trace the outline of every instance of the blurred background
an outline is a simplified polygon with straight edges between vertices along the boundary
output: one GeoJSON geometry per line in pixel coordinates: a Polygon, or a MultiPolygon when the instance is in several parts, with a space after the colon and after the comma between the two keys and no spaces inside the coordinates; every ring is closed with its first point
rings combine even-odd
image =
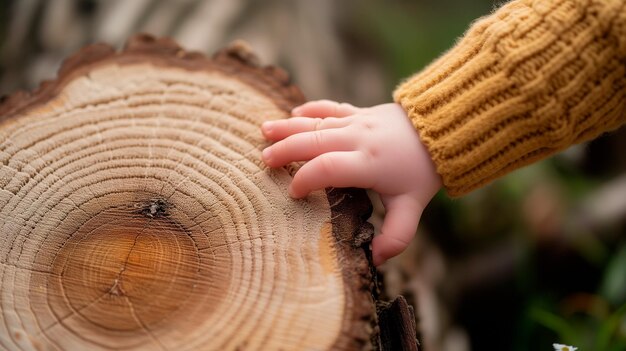
{"type": "MultiPolygon", "coordinates": [[[[460,199],[451,199],[441,192],[425,211],[416,239],[406,252],[383,266],[386,294],[390,297],[403,293],[418,310],[418,331],[423,350],[551,350],[554,342],[576,345],[581,350],[609,351],[626,350],[626,127],[587,144],[574,147],[554,157],[518,171],[460,199]]],[[[62,60],[83,45],[102,41],[121,47],[128,36],[139,31],[175,38],[184,48],[211,53],[235,39],[247,40],[265,63],[277,64],[287,69],[309,99],[326,98],[367,106],[391,101],[391,92],[401,79],[415,73],[452,46],[476,18],[490,13],[496,6],[491,0],[426,0],[398,1],[352,0],[265,0],[107,0],[0,0],[0,93],[4,95],[18,89],[33,89],[44,79],[52,79],[62,60]]],[[[380,226],[383,210],[378,203],[372,222],[380,226]]]]}

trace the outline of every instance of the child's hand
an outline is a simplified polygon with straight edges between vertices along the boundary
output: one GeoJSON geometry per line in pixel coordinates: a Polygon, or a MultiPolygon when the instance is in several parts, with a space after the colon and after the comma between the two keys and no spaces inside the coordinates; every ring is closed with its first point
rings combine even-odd
{"type": "Polygon", "coordinates": [[[425,207],[441,186],[441,180],[428,153],[402,107],[394,103],[380,105],[369,108],[358,108],[351,105],[324,100],[305,103],[291,111],[294,117],[284,120],[265,122],[262,126],[262,132],[267,139],[276,143],[263,151],[263,160],[269,167],[279,167],[294,161],[307,161],[295,175],[289,188],[290,196],[297,198],[305,197],[311,191],[331,187],[349,187],[370,188],[379,193],[386,210],[386,215],[382,228],[382,233],[374,238],[372,245],[374,264],[378,265],[403,251],[413,238],[421,215],[425,207]]]}

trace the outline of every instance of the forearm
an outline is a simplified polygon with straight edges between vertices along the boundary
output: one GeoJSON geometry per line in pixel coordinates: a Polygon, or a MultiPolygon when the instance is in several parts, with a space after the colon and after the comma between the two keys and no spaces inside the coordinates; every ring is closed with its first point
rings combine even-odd
{"type": "Polygon", "coordinates": [[[512,170],[546,157],[573,144],[593,138],[602,133],[619,127],[626,120],[626,0],[517,0],[506,5],[493,14],[478,21],[455,47],[424,70],[400,85],[394,94],[394,99],[404,107],[425,144],[450,195],[462,195],[512,170]]]}

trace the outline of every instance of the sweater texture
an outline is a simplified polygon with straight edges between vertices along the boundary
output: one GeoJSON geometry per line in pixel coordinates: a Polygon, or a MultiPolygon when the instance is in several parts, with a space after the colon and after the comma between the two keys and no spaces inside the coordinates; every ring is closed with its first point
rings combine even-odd
{"type": "Polygon", "coordinates": [[[478,20],[453,48],[419,73],[400,84],[394,93],[394,100],[403,106],[430,154],[450,196],[461,196],[515,169],[544,158],[573,144],[588,140],[622,125],[626,120],[626,0],[516,0],[508,3],[487,17],[478,20]]]}

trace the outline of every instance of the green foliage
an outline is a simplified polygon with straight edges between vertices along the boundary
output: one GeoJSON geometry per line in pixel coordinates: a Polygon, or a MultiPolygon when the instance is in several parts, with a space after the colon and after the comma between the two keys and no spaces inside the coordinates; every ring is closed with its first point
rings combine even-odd
{"type": "Polygon", "coordinates": [[[389,74],[391,88],[400,80],[421,69],[452,46],[463,34],[473,20],[489,13],[492,5],[490,1],[474,1],[470,3],[463,1],[444,0],[435,4],[431,2],[403,1],[388,1],[384,2],[369,0],[361,2],[354,12],[353,17],[353,29],[363,37],[369,38],[375,52],[380,54],[389,74]]]}
{"type": "Polygon", "coordinates": [[[626,244],[623,244],[620,249],[610,261],[605,270],[605,275],[600,288],[600,295],[602,296],[614,305],[626,304],[626,244]]]}
{"type": "Polygon", "coordinates": [[[543,334],[542,341],[552,336],[556,342],[575,346],[582,350],[609,351],[626,350],[626,275],[624,271],[626,267],[626,244],[623,244],[606,268],[604,274],[599,293],[592,295],[585,296],[586,303],[582,305],[582,310],[567,314],[557,309],[565,310],[563,303],[545,296],[536,298],[530,303],[525,317],[534,325],[525,337],[530,338],[534,335],[542,335],[541,330],[550,331],[550,335],[543,334]]]}
{"type": "Polygon", "coordinates": [[[552,312],[536,307],[531,308],[530,313],[530,319],[536,323],[538,327],[544,328],[554,333],[557,342],[578,347],[583,350],[607,351],[622,350],[626,350],[626,333],[621,329],[626,323],[626,303],[615,310],[609,315],[600,317],[589,314],[578,316],[570,320],[562,317],[552,312]]]}
{"type": "Polygon", "coordinates": [[[536,322],[537,324],[554,332],[558,337],[559,343],[569,344],[570,345],[581,345],[580,335],[576,331],[564,318],[540,308],[532,308],[530,312],[530,318],[536,322]]]}

